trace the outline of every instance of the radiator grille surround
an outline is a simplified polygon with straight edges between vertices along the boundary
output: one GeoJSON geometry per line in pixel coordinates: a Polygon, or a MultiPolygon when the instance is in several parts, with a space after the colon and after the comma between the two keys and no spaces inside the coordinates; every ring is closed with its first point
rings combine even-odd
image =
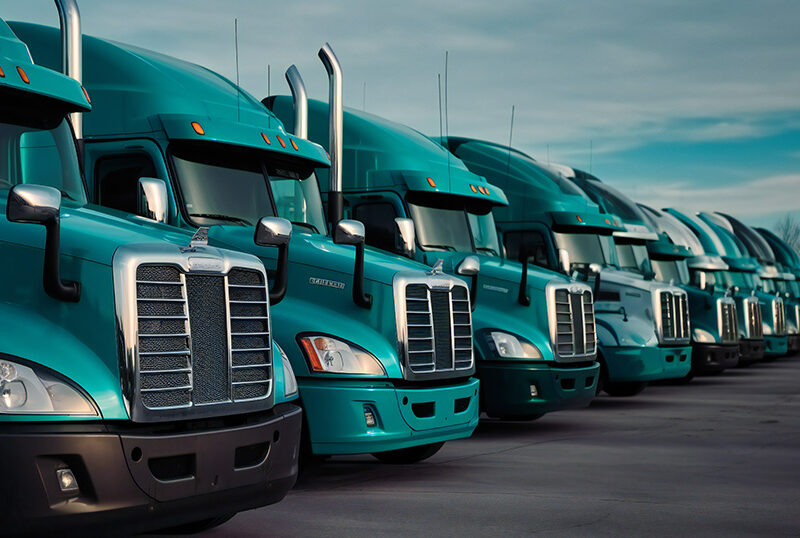
{"type": "Polygon", "coordinates": [[[773,334],[780,336],[786,335],[786,330],[785,309],[783,300],[777,297],[772,299],[773,334]]]}
{"type": "Polygon", "coordinates": [[[747,321],[746,326],[746,337],[749,339],[763,339],[763,334],[762,311],[758,299],[752,296],[746,298],[744,302],[745,308],[745,312],[747,321]]]}
{"type": "Polygon", "coordinates": [[[547,308],[550,333],[550,338],[555,360],[561,362],[578,362],[596,359],[597,341],[593,298],[591,289],[587,285],[578,283],[564,284],[553,282],[549,282],[546,287],[547,308]]]}
{"type": "Polygon", "coordinates": [[[738,321],[735,301],[728,297],[717,299],[718,331],[721,343],[737,343],[739,331],[738,328],[738,321]]]}
{"type": "Polygon", "coordinates": [[[131,419],[138,422],[149,422],[218,416],[267,409],[272,406],[273,372],[267,277],[261,262],[253,256],[206,246],[194,246],[184,249],[166,244],[151,245],[128,245],[117,250],[113,261],[115,296],[120,349],[120,370],[123,393],[131,419]]]}
{"type": "Polygon", "coordinates": [[[655,317],[655,321],[660,343],[666,345],[688,345],[690,341],[691,328],[687,294],[676,288],[669,289],[656,289],[653,294],[653,305],[655,317]]]}

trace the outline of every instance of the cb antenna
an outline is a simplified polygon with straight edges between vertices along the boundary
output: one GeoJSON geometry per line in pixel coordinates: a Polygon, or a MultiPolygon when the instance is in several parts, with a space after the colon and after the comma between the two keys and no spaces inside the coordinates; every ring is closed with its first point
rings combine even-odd
{"type": "MultiPolygon", "coordinates": [[[[444,105],[445,135],[447,138],[449,147],[449,123],[448,100],[448,73],[449,51],[445,50],[445,61],[444,84],[444,105]]],[[[447,155],[448,157],[448,184],[451,184],[451,175],[450,152],[448,147],[447,155]]]]}
{"type": "Polygon", "coordinates": [[[590,138],[590,142],[589,165],[589,172],[591,175],[592,171],[592,167],[593,147],[593,142],[590,138]]]}
{"type": "Polygon", "coordinates": [[[443,130],[442,107],[442,86],[441,73],[437,74],[438,82],[438,100],[439,120],[440,142],[444,142],[443,135],[443,130]]]}
{"type": "Polygon", "coordinates": [[[366,81],[364,82],[363,82],[362,103],[362,110],[366,112],[366,99],[367,85],[366,81]]]}
{"type": "Polygon", "coordinates": [[[235,42],[235,59],[236,75],[237,97],[237,121],[241,121],[240,114],[240,88],[239,65],[238,35],[238,18],[234,18],[235,42]]]}
{"type": "MultiPolygon", "coordinates": [[[[267,82],[268,88],[267,97],[271,97],[271,66],[272,65],[268,64],[267,69],[267,78],[268,78],[267,82]]],[[[271,115],[272,114],[268,115],[268,127],[271,128],[271,115]]]]}
{"type": "Polygon", "coordinates": [[[507,161],[506,174],[508,175],[510,168],[511,150],[513,135],[513,130],[515,110],[515,105],[512,105],[511,114],[510,128],[509,137],[508,152],[507,161]]]}

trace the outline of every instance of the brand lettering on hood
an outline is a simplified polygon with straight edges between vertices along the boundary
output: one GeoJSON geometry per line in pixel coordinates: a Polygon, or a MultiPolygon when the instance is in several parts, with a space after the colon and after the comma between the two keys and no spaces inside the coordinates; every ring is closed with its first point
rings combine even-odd
{"type": "Polygon", "coordinates": [[[346,285],[342,282],[334,281],[332,280],[313,277],[309,277],[309,284],[313,285],[329,287],[336,289],[344,289],[346,285]]]}
{"type": "Polygon", "coordinates": [[[509,289],[497,286],[485,284],[482,285],[483,289],[496,292],[501,293],[507,294],[509,291],[509,289]]]}

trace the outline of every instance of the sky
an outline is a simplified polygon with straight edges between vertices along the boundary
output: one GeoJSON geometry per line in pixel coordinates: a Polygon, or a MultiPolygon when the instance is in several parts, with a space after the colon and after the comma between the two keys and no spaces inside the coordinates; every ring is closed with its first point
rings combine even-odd
{"type": "MultiPolygon", "coordinates": [[[[425,0],[258,1],[250,0],[79,0],[85,33],[141,46],[207,66],[235,81],[234,18],[239,18],[239,84],[256,97],[289,93],[282,73],[293,63],[300,69],[312,98],[327,99],[327,78],[316,51],[329,41],[344,67],[344,103],[404,123],[428,134],[439,135],[438,74],[443,74],[448,50],[447,130],[449,134],[509,143],[544,162],[560,163],[587,170],[636,199],[656,207],[726,211],[753,225],[770,226],[787,213],[800,217],[800,1],[680,0],[656,1],[425,0]],[[512,105],[515,109],[513,135],[509,132],[512,105]]],[[[2,0],[0,17],[56,25],[59,19],[52,0],[2,0]]]]}

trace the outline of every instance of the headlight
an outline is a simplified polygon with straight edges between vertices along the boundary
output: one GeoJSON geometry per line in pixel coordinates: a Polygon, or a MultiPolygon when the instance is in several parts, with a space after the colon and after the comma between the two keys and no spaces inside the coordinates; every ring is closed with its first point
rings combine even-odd
{"type": "Polygon", "coordinates": [[[764,335],[772,335],[773,333],[771,325],[770,325],[766,322],[762,322],[762,331],[764,335]]]}
{"type": "Polygon", "coordinates": [[[97,412],[92,402],[72,386],[48,373],[44,368],[31,367],[15,362],[0,359],[0,414],[48,414],[97,416],[97,412]]]}
{"type": "Polygon", "coordinates": [[[298,393],[298,385],[290,362],[286,354],[283,350],[277,343],[273,341],[274,346],[280,355],[282,360],[284,383],[284,397],[287,398],[298,393]]]}
{"type": "Polygon", "coordinates": [[[516,336],[509,333],[497,331],[491,331],[487,333],[488,343],[492,346],[498,358],[535,359],[542,359],[542,354],[536,346],[524,339],[516,336]]]}
{"type": "Polygon", "coordinates": [[[693,341],[700,343],[714,343],[716,340],[713,334],[708,331],[698,328],[693,329],[693,341]]]}
{"type": "Polygon", "coordinates": [[[316,335],[300,337],[300,342],[313,371],[320,372],[350,374],[362,374],[380,376],[386,375],[383,367],[377,358],[353,344],[326,336],[316,335]]]}

